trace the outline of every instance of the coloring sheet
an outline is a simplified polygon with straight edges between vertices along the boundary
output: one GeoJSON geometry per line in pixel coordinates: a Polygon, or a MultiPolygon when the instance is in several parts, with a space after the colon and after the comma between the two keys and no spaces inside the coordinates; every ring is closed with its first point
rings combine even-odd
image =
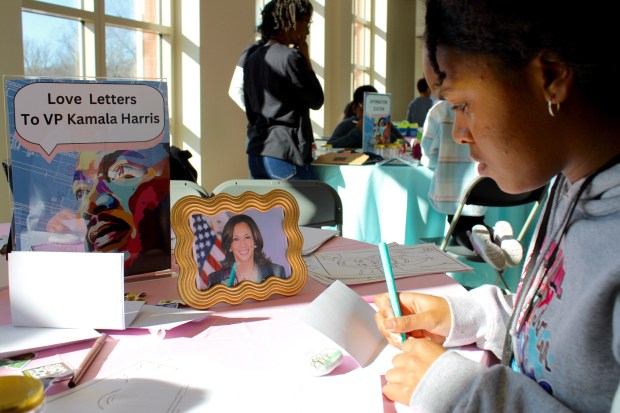
{"type": "MultiPolygon", "coordinates": [[[[381,281],[385,280],[381,259],[378,248],[361,251],[333,252],[318,253],[304,257],[308,270],[307,275],[327,286],[337,280],[349,285],[381,281]]],[[[435,244],[418,244],[420,245],[409,246],[389,245],[389,253],[395,278],[399,278],[437,273],[471,271],[471,267],[466,265],[442,251],[435,244]]]]}

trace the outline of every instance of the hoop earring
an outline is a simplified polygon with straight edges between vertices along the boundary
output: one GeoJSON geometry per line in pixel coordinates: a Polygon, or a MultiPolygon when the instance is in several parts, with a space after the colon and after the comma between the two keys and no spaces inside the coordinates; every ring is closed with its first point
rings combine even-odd
{"type": "Polygon", "coordinates": [[[560,110],[560,104],[559,102],[554,104],[551,98],[548,101],[548,111],[549,113],[552,117],[556,117],[560,110]],[[555,108],[554,106],[555,104],[555,108]]]}

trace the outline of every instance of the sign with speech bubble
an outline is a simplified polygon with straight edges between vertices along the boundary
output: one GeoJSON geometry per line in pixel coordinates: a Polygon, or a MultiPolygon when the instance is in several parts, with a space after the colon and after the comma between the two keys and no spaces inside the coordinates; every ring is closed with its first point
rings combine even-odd
{"type": "Polygon", "coordinates": [[[133,148],[150,147],[163,138],[165,104],[164,97],[156,88],[143,84],[59,83],[47,83],[39,82],[27,84],[16,92],[14,99],[14,111],[15,137],[23,146],[49,160],[60,151],[66,152],[91,149],[99,147],[103,144],[118,148],[129,147],[133,148]]]}
{"type": "Polygon", "coordinates": [[[167,84],[162,80],[65,79],[61,78],[5,77],[5,89],[10,161],[12,177],[14,224],[13,249],[19,251],[123,252],[125,259],[125,276],[169,269],[171,262],[170,233],[170,199],[169,126],[167,84]]]}
{"type": "Polygon", "coordinates": [[[363,120],[363,137],[362,144],[363,152],[371,152],[375,153],[375,145],[389,143],[390,131],[391,109],[391,94],[386,94],[367,92],[364,95],[363,120]]]}

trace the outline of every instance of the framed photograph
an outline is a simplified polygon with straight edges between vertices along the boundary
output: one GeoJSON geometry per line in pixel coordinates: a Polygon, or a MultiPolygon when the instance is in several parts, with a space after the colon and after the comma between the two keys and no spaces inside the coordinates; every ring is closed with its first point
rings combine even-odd
{"type": "Polygon", "coordinates": [[[178,288],[181,298],[189,305],[197,309],[206,309],[219,302],[238,304],[248,298],[264,300],[276,293],[287,296],[296,294],[304,287],[307,277],[307,271],[302,255],[303,238],[298,226],[299,208],[293,196],[282,190],[274,190],[262,195],[247,191],[239,196],[219,194],[209,198],[187,196],[176,202],[171,213],[171,224],[177,238],[174,255],[180,270],[178,288]]]}

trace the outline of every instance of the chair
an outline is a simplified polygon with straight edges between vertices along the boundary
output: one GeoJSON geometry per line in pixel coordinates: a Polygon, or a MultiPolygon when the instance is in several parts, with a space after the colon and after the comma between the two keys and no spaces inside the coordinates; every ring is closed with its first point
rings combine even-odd
{"type": "MultiPolygon", "coordinates": [[[[182,198],[186,196],[198,196],[204,198],[208,198],[209,196],[208,192],[198,184],[196,182],[184,180],[170,180],[170,209],[172,210],[173,206],[182,198]]],[[[173,252],[176,245],[176,235],[171,228],[171,246],[173,252]]]]}
{"type": "Polygon", "coordinates": [[[299,226],[319,227],[325,226],[336,227],[338,235],[342,234],[343,213],[342,208],[342,202],[336,190],[323,181],[313,180],[280,180],[258,179],[241,179],[237,180],[230,180],[222,183],[213,190],[213,194],[225,193],[236,196],[248,191],[252,191],[258,194],[264,194],[275,189],[280,189],[289,192],[296,200],[299,206],[299,226]]]}
{"type": "Polygon", "coordinates": [[[204,198],[208,198],[209,196],[208,192],[198,184],[196,182],[184,180],[170,180],[170,207],[171,209],[176,202],[183,197],[191,195],[198,196],[204,198]]]}
{"type": "MultiPolygon", "coordinates": [[[[463,195],[460,201],[449,228],[441,242],[440,249],[454,256],[468,260],[478,262],[484,262],[484,260],[473,250],[467,248],[460,245],[450,244],[452,235],[462,211],[466,205],[477,205],[491,207],[509,207],[534,203],[534,204],[519,233],[516,239],[521,243],[530,225],[537,213],[547,192],[548,185],[545,185],[535,190],[517,194],[510,194],[502,191],[494,180],[488,177],[477,177],[470,184],[463,195]]],[[[498,277],[506,289],[509,288],[503,276],[504,270],[496,270],[498,277]]]]}

